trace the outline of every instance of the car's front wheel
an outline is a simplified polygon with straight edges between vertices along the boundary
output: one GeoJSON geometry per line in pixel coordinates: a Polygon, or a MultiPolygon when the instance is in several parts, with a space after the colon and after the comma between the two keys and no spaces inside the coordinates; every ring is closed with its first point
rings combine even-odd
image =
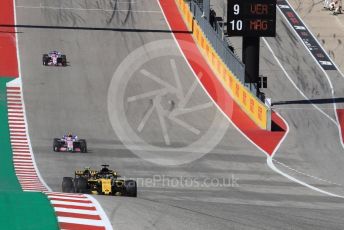
{"type": "Polygon", "coordinates": [[[62,188],[62,192],[68,193],[72,193],[76,191],[75,190],[73,180],[71,177],[63,177],[62,188]]]}
{"type": "Polygon", "coordinates": [[[59,138],[54,138],[53,145],[53,151],[55,152],[59,152],[60,150],[60,145],[58,139],[59,138]]]}
{"type": "Polygon", "coordinates": [[[88,193],[87,190],[87,179],[82,177],[78,177],[80,178],[75,179],[75,184],[76,192],[79,193],[88,193]]]}
{"type": "Polygon", "coordinates": [[[132,180],[128,180],[124,182],[124,184],[126,191],[126,196],[133,197],[137,197],[137,185],[136,181],[132,180]]]}
{"type": "Polygon", "coordinates": [[[80,141],[80,151],[83,153],[87,153],[87,144],[86,140],[82,139],[80,139],[79,143],[80,141]]]}

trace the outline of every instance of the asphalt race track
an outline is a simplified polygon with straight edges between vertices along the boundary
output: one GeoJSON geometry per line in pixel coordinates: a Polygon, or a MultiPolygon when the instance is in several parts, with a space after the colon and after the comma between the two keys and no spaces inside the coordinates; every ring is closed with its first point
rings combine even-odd
{"type": "MultiPolygon", "coordinates": [[[[333,102],[334,98],[336,102],[336,109],[343,109],[343,96],[344,77],[337,71],[326,71],[326,75],[313,59],[285,20],[281,20],[277,25],[277,38],[266,38],[267,42],[287,73],[289,78],[279,67],[272,55],[263,39],[261,41],[261,74],[269,77],[268,89],[264,91],[272,100],[275,111],[279,112],[288,123],[290,131],[287,137],[274,157],[276,166],[288,174],[314,186],[326,188],[325,190],[340,195],[344,194],[343,186],[344,180],[340,171],[344,161],[343,148],[340,139],[333,102]],[[330,90],[333,86],[333,94],[330,90]]],[[[233,42],[237,48],[237,54],[241,55],[241,46],[236,37],[233,42]]],[[[219,11],[222,4],[217,3],[215,8],[219,11]]]]}
{"type": "MultiPolygon", "coordinates": [[[[48,185],[55,191],[61,191],[62,176],[72,176],[75,169],[87,166],[97,168],[105,162],[118,170],[121,175],[139,180],[138,198],[94,196],[102,205],[115,229],[342,229],[344,224],[343,199],[333,197],[311,190],[276,173],[267,166],[266,156],[242,136],[216,108],[201,87],[179,51],[157,2],[153,0],[120,1],[100,0],[43,0],[16,0],[17,25],[24,25],[18,29],[20,63],[30,135],[37,164],[41,174],[48,185]],[[70,131],[87,140],[89,152],[85,154],[75,153],[56,153],[52,151],[52,139],[70,131]],[[66,54],[69,62],[67,67],[42,67],[42,54],[56,49],[66,54]]],[[[290,77],[302,92],[304,96],[293,86],[263,41],[261,51],[261,73],[269,76],[269,88],[265,93],[273,98],[274,107],[288,123],[290,131],[274,158],[275,165],[282,171],[304,182],[327,191],[344,196],[343,186],[344,182],[342,168],[344,157],[333,107],[331,90],[326,77],[289,27],[286,21],[278,14],[278,36],[266,40],[290,77]],[[306,98],[311,99],[314,104],[310,104],[306,98]]],[[[339,99],[343,96],[344,80],[337,71],[327,72],[334,87],[334,97],[339,99]]],[[[240,47],[234,39],[235,47],[240,53],[240,47]]]]}

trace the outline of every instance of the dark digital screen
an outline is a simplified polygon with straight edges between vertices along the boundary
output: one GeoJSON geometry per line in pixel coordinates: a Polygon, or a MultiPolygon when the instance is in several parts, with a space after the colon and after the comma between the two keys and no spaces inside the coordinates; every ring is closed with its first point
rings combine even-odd
{"type": "Polygon", "coordinates": [[[259,0],[245,0],[247,1],[239,0],[230,0],[228,16],[231,16],[232,18],[240,16],[242,17],[249,18],[258,18],[256,17],[265,18],[271,18],[276,16],[276,0],[265,0],[267,1],[259,0]]]}
{"type": "Polygon", "coordinates": [[[235,27],[238,22],[239,21],[235,21],[235,20],[228,24],[228,30],[232,32],[230,32],[230,36],[256,36],[265,37],[274,36],[276,32],[275,30],[276,30],[275,22],[274,20],[264,19],[246,19],[242,20],[242,28],[238,27],[237,26],[237,30],[235,27]],[[229,29],[230,26],[233,29],[229,29]]]}
{"type": "Polygon", "coordinates": [[[228,21],[227,28],[229,36],[250,36],[267,37],[271,37],[275,36],[276,28],[276,0],[229,0],[228,7],[228,21]]]}

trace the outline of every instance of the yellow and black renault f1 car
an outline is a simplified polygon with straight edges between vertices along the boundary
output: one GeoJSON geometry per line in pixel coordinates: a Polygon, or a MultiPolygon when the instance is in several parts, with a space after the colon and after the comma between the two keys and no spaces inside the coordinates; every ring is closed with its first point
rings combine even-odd
{"type": "Polygon", "coordinates": [[[75,171],[75,174],[74,178],[70,177],[64,177],[62,184],[62,192],[73,193],[99,194],[104,195],[125,196],[136,197],[137,195],[137,186],[136,181],[132,180],[128,180],[120,179],[116,171],[108,169],[109,165],[102,165],[102,169],[100,171],[94,170],[89,169],[91,168],[86,168],[80,171],[79,170],[75,171]]]}

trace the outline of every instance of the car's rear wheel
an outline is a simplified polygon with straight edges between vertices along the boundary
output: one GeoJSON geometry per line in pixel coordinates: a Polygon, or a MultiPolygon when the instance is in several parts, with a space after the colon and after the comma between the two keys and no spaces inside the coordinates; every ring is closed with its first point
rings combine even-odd
{"type": "Polygon", "coordinates": [[[82,177],[78,177],[80,178],[75,179],[75,185],[77,194],[78,193],[88,193],[87,184],[87,179],[82,177]]]}
{"type": "Polygon", "coordinates": [[[48,62],[47,59],[48,61],[48,56],[49,55],[45,54],[43,56],[43,65],[46,66],[48,62]]]}
{"type": "Polygon", "coordinates": [[[71,193],[73,193],[75,190],[73,180],[71,177],[63,177],[62,188],[62,192],[71,193]]]}
{"type": "Polygon", "coordinates": [[[83,153],[87,153],[87,144],[86,140],[82,139],[80,139],[79,143],[80,141],[80,151],[83,153]]]}
{"type": "Polygon", "coordinates": [[[128,180],[124,182],[124,184],[126,191],[126,196],[133,197],[137,197],[137,185],[136,181],[132,180],[128,180]]]}
{"type": "Polygon", "coordinates": [[[66,66],[67,64],[67,62],[66,55],[61,55],[61,60],[62,66],[66,66]]]}

